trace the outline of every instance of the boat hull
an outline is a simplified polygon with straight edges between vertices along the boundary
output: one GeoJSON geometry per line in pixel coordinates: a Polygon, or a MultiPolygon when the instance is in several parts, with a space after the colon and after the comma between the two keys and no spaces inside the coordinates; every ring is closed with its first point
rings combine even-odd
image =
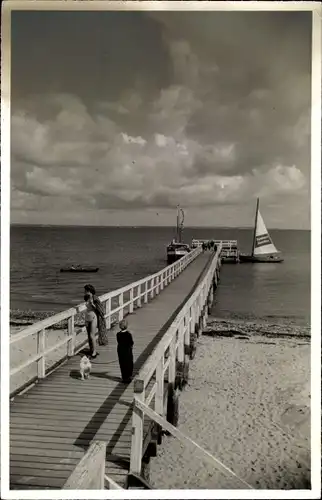
{"type": "Polygon", "coordinates": [[[167,262],[169,265],[175,262],[183,257],[188,253],[190,252],[186,252],[184,253],[168,253],[167,256],[167,262]]]}
{"type": "Polygon", "coordinates": [[[258,256],[254,256],[250,254],[239,254],[239,262],[242,263],[280,263],[284,261],[284,260],[281,256],[275,255],[270,255],[264,256],[266,255],[258,256]]]}
{"type": "Polygon", "coordinates": [[[93,273],[98,271],[100,269],[98,268],[79,269],[63,268],[62,268],[61,267],[60,272],[83,273],[93,273]]]}

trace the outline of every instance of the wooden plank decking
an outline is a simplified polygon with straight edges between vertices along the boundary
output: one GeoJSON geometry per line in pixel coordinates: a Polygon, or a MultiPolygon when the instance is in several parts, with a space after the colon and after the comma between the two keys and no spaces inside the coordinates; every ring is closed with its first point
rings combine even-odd
{"type": "MultiPolygon", "coordinates": [[[[15,398],[10,407],[10,489],[61,489],[74,468],[86,451],[93,440],[102,440],[107,442],[106,473],[116,482],[124,487],[129,466],[131,435],[133,384],[125,385],[121,382],[116,350],[115,328],[110,331],[110,341],[108,346],[99,347],[99,355],[92,363],[91,379],[84,381],[79,380],[79,364],[80,354],[75,356],[24,394],[15,398]]],[[[134,376],[146,360],[182,306],[194,289],[210,259],[210,254],[201,254],[157,297],[128,317],[129,329],[133,332],[134,342],[134,376]]],[[[147,436],[149,425],[148,420],[144,429],[147,436]]]]}

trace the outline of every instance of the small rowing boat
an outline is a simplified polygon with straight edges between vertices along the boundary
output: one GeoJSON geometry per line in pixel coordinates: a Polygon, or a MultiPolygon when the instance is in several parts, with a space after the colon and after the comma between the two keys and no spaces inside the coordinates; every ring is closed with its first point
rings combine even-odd
{"type": "Polygon", "coordinates": [[[86,273],[93,273],[98,271],[99,269],[98,267],[82,266],[72,266],[74,265],[66,267],[60,269],[60,272],[74,272],[81,273],[79,272],[86,273]]]}

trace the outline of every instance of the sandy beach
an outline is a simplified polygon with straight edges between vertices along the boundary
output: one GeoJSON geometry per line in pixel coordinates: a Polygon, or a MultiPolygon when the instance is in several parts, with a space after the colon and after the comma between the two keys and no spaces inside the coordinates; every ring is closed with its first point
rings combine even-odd
{"type": "MultiPolygon", "coordinates": [[[[240,477],[256,489],[282,489],[309,488],[310,466],[310,349],[309,338],[268,338],[262,335],[241,336],[237,333],[234,337],[219,337],[200,336],[196,356],[190,363],[189,384],[180,395],[179,406],[179,429],[203,447],[240,477]]],[[[163,489],[186,488],[229,489],[246,489],[237,479],[230,475],[226,475],[196,453],[194,449],[180,443],[176,438],[165,436],[156,458],[151,459],[150,479],[154,488],[163,489]]]]}

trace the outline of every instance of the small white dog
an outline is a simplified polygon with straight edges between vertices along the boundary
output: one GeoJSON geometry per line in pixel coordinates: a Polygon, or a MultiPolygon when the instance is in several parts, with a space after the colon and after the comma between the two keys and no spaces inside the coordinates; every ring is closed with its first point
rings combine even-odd
{"type": "Polygon", "coordinates": [[[86,355],[85,355],[81,358],[80,363],[80,372],[81,378],[82,380],[87,379],[89,378],[92,366],[90,361],[86,355]]]}

